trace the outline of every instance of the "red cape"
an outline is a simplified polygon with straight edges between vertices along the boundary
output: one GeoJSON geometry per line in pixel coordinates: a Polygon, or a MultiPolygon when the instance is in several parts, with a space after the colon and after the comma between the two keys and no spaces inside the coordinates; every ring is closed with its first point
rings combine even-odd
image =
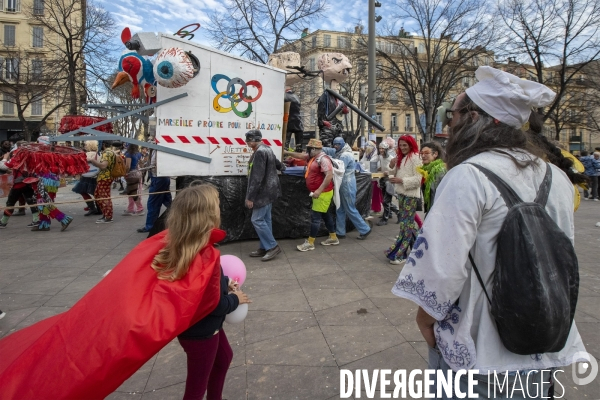
{"type": "Polygon", "coordinates": [[[157,352],[187,328],[204,317],[216,307],[220,294],[220,252],[211,245],[224,239],[225,232],[213,229],[210,242],[193,261],[188,273],[183,279],[173,282],[158,280],[151,266],[152,259],[164,245],[166,230],[140,243],[105,277],[68,311],[16,332],[0,341],[0,396],[4,399],[102,399],[115,390],[157,352]]]}

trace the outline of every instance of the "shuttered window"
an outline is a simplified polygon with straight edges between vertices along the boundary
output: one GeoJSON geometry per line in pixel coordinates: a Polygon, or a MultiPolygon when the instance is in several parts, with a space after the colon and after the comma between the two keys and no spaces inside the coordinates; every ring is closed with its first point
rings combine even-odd
{"type": "Polygon", "coordinates": [[[43,15],[44,13],[44,1],[42,0],[34,0],[33,14],[36,15],[43,15]]]}
{"type": "Polygon", "coordinates": [[[4,45],[7,46],[15,46],[15,34],[16,26],[14,25],[4,25],[4,45]]]}
{"type": "Polygon", "coordinates": [[[31,115],[34,116],[41,116],[42,114],[42,99],[36,99],[32,101],[31,106],[31,115]]]}
{"type": "Polygon", "coordinates": [[[42,78],[42,74],[43,64],[42,60],[38,59],[34,59],[31,64],[32,76],[33,79],[38,79],[42,78]]]}
{"type": "Polygon", "coordinates": [[[33,40],[32,47],[37,47],[35,48],[43,47],[43,27],[33,27],[33,40]]]}
{"type": "Polygon", "coordinates": [[[12,95],[5,93],[3,96],[3,114],[6,115],[14,115],[14,98],[12,95]]]}

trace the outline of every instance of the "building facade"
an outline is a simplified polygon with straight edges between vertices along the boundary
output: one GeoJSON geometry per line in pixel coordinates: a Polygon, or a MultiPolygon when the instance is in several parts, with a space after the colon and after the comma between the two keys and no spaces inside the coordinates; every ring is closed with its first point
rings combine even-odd
{"type": "MultiPolygon", "coordinates": [[[[47,3],[43,0],[0,0],[0,140],[10,139],[14,141],[27,138],[34,141],[40,133],[52,134],[57,132],[60,120],[66,113],[64,90],[65,85],[64,66],[61,67],[59,57],[52,50],[60,41],[39,21],[47,12],[47,3]]],[[[81,23],[82,18],[70,19],[69,23],[81,23]]]]}

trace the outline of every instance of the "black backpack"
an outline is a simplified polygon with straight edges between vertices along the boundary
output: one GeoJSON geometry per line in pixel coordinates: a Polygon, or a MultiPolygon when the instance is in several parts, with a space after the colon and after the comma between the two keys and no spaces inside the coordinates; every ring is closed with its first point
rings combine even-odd
{"type": "Polygon", "coordinates": [[[552,169],[548,164],[545,177],[533,202],[523,202],[509,185],[489,170],[476,164],[471,164],[482,172],[496,186],[509,209],[497,239],[497,251],[493,281],[492,300],[488,295],[478,270],[471,255],[469,257],[479,281],[491,306],[491,313],[495,319],[500,338],[507,349],[515,354],[526,355],[560,351],[564,347],[572,325],[577,301],[579,284],[578,263],[574,247],[567,236],[550,217],[545,209],[552,181],[552,169]]]}

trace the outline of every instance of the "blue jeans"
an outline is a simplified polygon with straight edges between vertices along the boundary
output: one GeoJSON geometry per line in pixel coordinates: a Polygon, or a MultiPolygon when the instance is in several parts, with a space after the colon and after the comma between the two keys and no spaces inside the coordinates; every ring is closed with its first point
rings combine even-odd
{"type": "Polygon", "coordinates": [[[259,237],[261,249],[268,250],[272,249],[278,245],[272,233],[272,222],[271,217],[272,203],[262,207],[254,207],[252,210],[252,214],[251,221],[259,237]]]}
{"type": "MultiPolygon", "coordinates": [[[[358,230],[359,234],[363,235],[370,231],[368,224],[364,220],[356,208],[355,204],[356,202],[356,185],[349,184],[354,187],[354,191],[351,187],[347,191],[344,187],[340,192],[340,196],[341,206],[336,211],[336,235],[346,236],[346,215],[358,230]]],[[[345,181],[342,185],[346,185],[345,181]]]]}
{"type": "MultiPolygon", "coordinates": [[[[477,383],[473,389],[473,393],[478,394],[480,399],[504,399],[508,398],[520,400],[529,399],[547,399],[551,398],[549,395],[551,388],[552,373],[546,369],[544,373],[534,372],[527,374],[527,371],[521,373],[518,382],[515,383],[517,372],[509,372],[506,381],[504,375],[499,370],[497,373],[497,381],[504,385],[502,389],[494,383],[494,376],[490,373],[489,398],[488,395],[488,375],[473,375],[477,383]],[[514,385],[517,389],[512,391],[514,385]],[[520,390],[522,385],[524,392],[520,390]],[[509,393],[513,396],[508,397],[509,393]]],[[[445,361],[442,355],[438,349],[429,348],[429,369],[441,370],[446,374],[451,368],[445,361]]],[[[460,390],[465,396],[468,392],[468,378],[466,374],[460,377],[460,390]]],[[[447,397],[444,390],[434,398],[440,400],[459,399],[456,395],[456,390],[452,397],[447,397]]],[[[430,387],[430,392],[435,394],[436,390],[436,383],[430,387]]]]}
{"type": "Polygon", "coordinates": [[[324,213],[311,210],[311,218],[310,237],[316,238],[321,224],[321,218],[325,223],[325,225],[329,233],[334,233],[335,229],[334,222],[332,216],[327,212],[324,213]]]}
{"type": "Polygon", "coordinates": [[[152,177],[151,182],[147,204],[147,215],[145,229],[149,231],[153,226],[156,220],[158,219],[160,211],[162,205],[169,207],[172,201],[171,193],[166,193],[154,195],[152,193],[167,191],[170,189],[170,177],[152,177]]]}

